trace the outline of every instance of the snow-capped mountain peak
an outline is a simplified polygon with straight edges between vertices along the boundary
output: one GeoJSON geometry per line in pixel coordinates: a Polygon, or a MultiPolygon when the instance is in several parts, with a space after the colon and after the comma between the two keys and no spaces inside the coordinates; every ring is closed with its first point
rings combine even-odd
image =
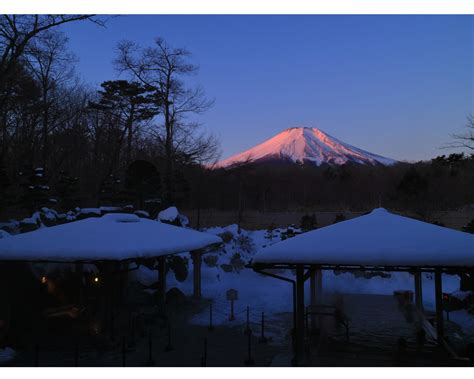
{"type": "Polygon", "coordinates": [[[376,155],[350,145],[335,138],[317,128],[303,127],[293,127],[285,130],[264,142],[254,147],[243,152],[230,157],[218,163],[217,167],[225,168],[244,163],[270,161],[276,161],[300,163],[311,163],[319,166],[324,163],[332,165],[342,165],[350,162],[354,163],[374,165],[378,164],[387,165],[392,165],[396,163],[395,160],[376,155]]]}

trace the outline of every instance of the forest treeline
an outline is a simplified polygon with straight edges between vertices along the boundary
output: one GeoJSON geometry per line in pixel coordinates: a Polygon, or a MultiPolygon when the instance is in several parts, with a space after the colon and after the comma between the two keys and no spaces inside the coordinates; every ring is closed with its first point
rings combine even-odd
{"type": "Polygon", "coordinates": [[[429,211],[455,209],[474,204],[474,155],[461,154],[442,155],[430,161],[414,163],[400,163],[390,166],[345,165],[341,166],[283,165],[247,165],[231,170],[220,170],[210,171],[203,182],[199,197],[203,208],[232,209],[249,209],[262,211],[307,210],[332,211],[365,211],[381,206],[392,209],[415,211],[420,217],[428,217],[429,211]]]}
{"type": "MultiPolygon", "coordinates": [[[[27,217],[42,207],[49,207],[64,212],[79,207],[111,206],[132,204],[136,208],[148,210],[153,213],[170,205],[188,209],[212,208],[242,212],[246,210],[274,211],[301,209],[328,210],[366,210],[379,206],[416,211],[421,216],[430,210],[451,209],[474,203],[474,160],[472,155],[454,154],[412,164],[400,163],[390,167],[353,165],[335,166],[283,165],[244,165],[227,170],[208,168],[220,155],[219,141],[212,135],[203,132],[196,116],[208,110],[213,104],[202,88],[190,85],[189,76],[197,71],[189,51],[171,46],[159,37],[146,47],[131,41],[121,41],[117,46],[113,63],[117,76],[103,79],[100,88],[93,88],[78,77],[75,71],[76,57],[68,48],[68,40],[63,31],[71,22],[89,22],[103,28],[107,20],[87,15],[1,15],[0,20],[0,219],[27,217]]],[[[459,136],[460,147],[472,148],[473,135],[459,136]]],[[[474,130],[473,118],[469,118],[469,129],[474,130]]]]}

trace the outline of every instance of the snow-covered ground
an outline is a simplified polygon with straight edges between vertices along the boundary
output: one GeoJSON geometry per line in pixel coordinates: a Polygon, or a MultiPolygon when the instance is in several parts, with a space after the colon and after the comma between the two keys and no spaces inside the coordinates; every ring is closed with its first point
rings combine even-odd
{"type": "MultiPolygon", "coordinates": [[[[276,320],[279,314],[286,312],[292,312],[292,287],[290,283],[261,275],[248,268],[226,272],[221,265],[229,270],[230,260],[235,253],[239,253],[242,259],[247,263],[261,247],[278,242],[287,229],[277,229],[273,231],[271,239],[267,230],[248,231],[243,229],[239,235],[237,225],[232,225],[225,227],[207,228],[206,232],[219,235],[226,241],[222,250],[207,255],[218,255],[216,266],[212,267],[203,262],[202,271],[202,291],[204,297],[212,299],[213,303],[213,323],[240,326],[246,321],[246,306],[250,307],[251,321],[256,324],[260,321],[261,312],[265,312],[267,321],[276,320]],[[238,300],[234,303],[236,321],[229,321],[230,305],[225,292],[230,289],[236,289],[238,293],[238,300]]],[[[370,279],[355,276],[351,273],[335,273],[327,270],[323,275],[323,288],[326,293],[350,293],[383,294],[391,295],[396,290],[414,290],[414,277],[408,273],[393,273],[387,278],[377,276],[370,279]]],[[[434,310],[434,281],[431,274],[423,274],[423,299],[426,310],[434,310]]],[[[180,282],[175,279],[173,272],[168,272],[167,283],[168,288],[177,287],[187,295],[191,295],[193,290],[192,263],[189,264],[189,276],[184,282],[180,282]]],[[[443,275],[443,292],[450,293],[459,290],[459,276],[443,275]]],[[[156,281],[156,272],[142,267],[134,274],[144,284],[150,284],[156,281]]],[[[474,331],[474,318],[466,312],[453,312],[452,320],[459,319],[474,331]]],[[[208,325],[209,321],[209,309],[193,317],[192,323],[208,325]]],[[[293,272],[286,270],[279,274],[290,278],[294,278],[293,272]]],[[[309,298],[309,280],[306,294],[309,298]]],[[[268,322],[270,335],[272,322],[268,322]]],[[[273,336],[278,339],[278,332],[273,336]]]]}

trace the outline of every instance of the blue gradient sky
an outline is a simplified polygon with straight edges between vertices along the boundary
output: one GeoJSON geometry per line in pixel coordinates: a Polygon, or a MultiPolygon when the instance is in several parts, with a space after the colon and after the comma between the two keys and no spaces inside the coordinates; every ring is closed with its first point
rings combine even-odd
{"type": "Polygon", "coordinates": [[[473,75],[474,28],[472,16],[121,16],[110,21],[105,29],[87,23],[67,25],[64,29],[70,39],[70,48],[79,58],[77,70],[84,80],[94,85],[117,76],[112,64],[117,42],[126,38],[149,46],[155,36],[161,36],[174,46],[188,48],[192,53],[192,61],[200,66],[199,74],[190,81],[204,85],[207,95],[215,100],[215,107],[199,118],[206,129],[221,137],[223,158],[252,146],[291,126],[315,126],[344,141],[371,152],[402,160],[422,160],[452,151],[439,148],[451,141],[450,134],[462,131],[468,114],[474,112],[473,75]]]}

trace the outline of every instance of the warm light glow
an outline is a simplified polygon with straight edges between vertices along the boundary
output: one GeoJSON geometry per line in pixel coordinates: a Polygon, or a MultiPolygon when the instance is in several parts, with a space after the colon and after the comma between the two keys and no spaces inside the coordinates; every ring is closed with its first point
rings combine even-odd
{"type": "Polygon", "coordinates": [[[97,283],[99,282],[99,278],[98,277],[94,277],[94,282],[97,283]]]}
{"type": "Polygon", "coordinates": [[[41,281],[42,284],[45,284],[47,281],[47,277],[46,276],[42,276],[41,281]]]}

